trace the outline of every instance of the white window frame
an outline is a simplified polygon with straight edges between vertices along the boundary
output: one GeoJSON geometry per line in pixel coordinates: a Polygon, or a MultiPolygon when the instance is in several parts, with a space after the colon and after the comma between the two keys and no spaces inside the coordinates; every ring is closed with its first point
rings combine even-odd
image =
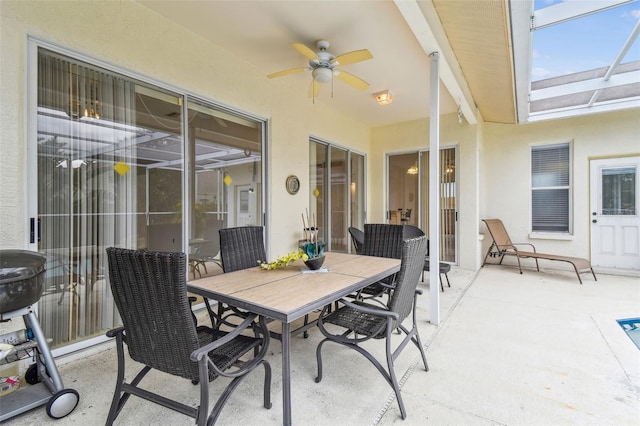
{"type": "Polygon", "coordinates": [[[573,233],[573,153],[571,141],[565,142],[546,144],[537,144],[530,147],[530,210],[530,223],[531,237],[553,237],[571,236],[573,233]],[[567,230],[556,231],[550,230],[538,230],[534,229],[534,204],[533,195],[534,191],[542,191],[552,189],[567,189],[568,204],[567,215],[567,230]],[[568,148],[568,155],[567,164],[569,173],[567,185],[534,186],[533,177],[533,153],[537,150],[555,149],[553,148],[568,148]]]}

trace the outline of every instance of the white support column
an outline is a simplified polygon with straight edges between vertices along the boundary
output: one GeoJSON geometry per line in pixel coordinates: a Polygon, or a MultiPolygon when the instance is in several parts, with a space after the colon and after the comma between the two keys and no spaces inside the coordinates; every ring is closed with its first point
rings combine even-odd
{"type": "Polygon", "coordinates": [[[439,203],[440,195],[439,126],[440,109],[439,104],[440,93],[439,74],[439,52],[430,53],[430,113],[429,138],[430,142],[429,169],[429,234],[430,272],[429,276],[430,290],[430,322],[436,326],[440,321],[439,301],[440,291],[439,279],[440,239],[440,208],[439,203]]]}

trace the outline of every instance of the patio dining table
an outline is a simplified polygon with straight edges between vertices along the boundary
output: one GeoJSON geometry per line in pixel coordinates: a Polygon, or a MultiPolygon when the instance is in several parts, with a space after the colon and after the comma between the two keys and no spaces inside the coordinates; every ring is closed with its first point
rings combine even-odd
{"type": "Polygon", "coordinates": [[[292,424],[290,347],[292,322],[343,297],[399,271],[400,267],[400,260],[386,258],[327,252],[324,265],[328,271],[308,271],[301,262],[293,264],[283,269],[263,270],[257,267],[204,278],[193,281],[188,284],[188,290],[193,293],[279,321],[282,325],[282,375],[283,397],[283,425],[292,424]]]}

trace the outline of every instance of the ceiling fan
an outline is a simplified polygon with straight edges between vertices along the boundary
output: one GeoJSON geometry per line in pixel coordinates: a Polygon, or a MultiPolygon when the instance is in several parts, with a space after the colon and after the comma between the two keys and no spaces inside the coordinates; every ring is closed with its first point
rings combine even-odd
{"type": "Polygon", "coordinates": [[[331,53],[327,50],[330,44],[325,40],[318,40],[316,44],[318,51],[315,52],[305,45],[301,43],[292,43],[290,45],[309,60],[309,67],[301,67],[289,69],[273,73],[267,75],[268,78],[274,78],[304,71],[311,71],[313,79],[309,89],[309,97],[316,97],[320,91],[321,85],[332,81],[334,77],[355,88],[362,90],[366,90],[370,84],[356,76],[336,67],[351,64],[374,58],[372,54],[366,49],[357,50],[336,56],[331,53]]]}

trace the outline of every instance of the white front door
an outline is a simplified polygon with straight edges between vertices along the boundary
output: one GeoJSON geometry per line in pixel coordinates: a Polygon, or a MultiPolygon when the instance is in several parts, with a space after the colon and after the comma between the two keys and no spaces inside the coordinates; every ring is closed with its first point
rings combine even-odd
{"type": "Polygon", "coordinates": [[[594,267],[608,268],[626,270],[640,270],[640,195],[638,191],[640,184],[640,157],[626,157],[622,158],[591,160],[590,165],[591,211],[591,262],[594,267]]]}
{"type": "Polygon", "coordinates": [[[236,187],[236,226],[249,226],[258,224],[255,222],[256,210],[255,193],[253,188],[248,185],[244,185],[236,187]]]}

